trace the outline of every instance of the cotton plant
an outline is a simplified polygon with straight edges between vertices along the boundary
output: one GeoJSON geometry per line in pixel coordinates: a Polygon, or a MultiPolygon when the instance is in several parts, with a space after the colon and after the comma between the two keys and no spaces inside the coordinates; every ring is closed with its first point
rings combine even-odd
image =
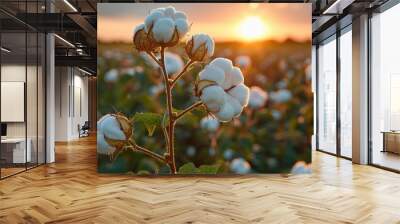
{"type": "Polygon", "coordinates": [[[235,64],[242,68],[247,68],[251,66],[251,58],[249,56],[245,55],[240,55],[235,58],[235,64]]]}
{"type": "Polygon", "coordinates": [[[280,89],[280,90],[273,92],[271,92],[270,96],[271,100],[277,103],[283,103],[287,102],[292,98],[292,94],[289,90],[285,89],[280,89]]]}
{"type": "Polygon", "coordinates": [[[215,133],[218,129],[220,125],[220,124],[219,120],[211,116],[206,116],[200,120],[200,124],[201,128],[207,131],[208,132],[215,133]]]}
{"type": "MultiPolygon", "coordinates": [[[[163,78],[163,88],[165,96],[166,106],[164,113],[160,114],[152,113],[137,113],[130,119],[120,113],[104,115],[98,122],[98,153],[109,155],[114,158],[121,152],[125,150],[131,150],[142,153],[168,166],[172,174],[205,173],[216,173],[219,168],[208,165],[197,167],[192,163],[185,164],[178,169],[175,159],[175,124],[189,112],[196,109],[204,109],[209,115],[209,119],[215,119],[211,123],[203,122],[205,127],[209,130],[217,130],[220,122],[229,122],[240,115],[249,100],[249,89],[244,83],[244,77],[239,67],[234,66],[230,60],[225,58],[216,58],[212,60],[215,48],[214,40],[210,35],[202,33],[188,36],[191,25],[185,12],[177,11],[174,7],[170,7],[153,9],[145,19],[143,23],[136,26],[133,31],[133,40],[134,48],[147,60],[151,59],[154,69],[158,70],[163,78]],[[184,109],[177,109],[173,107],[173,98],[172,93],[175,85],[192,67],[196,63],[204,65],[193,84],[195,90],[194,95],[196,102],[184,109]],[[143,123],[148,132],[149,136],[153,135],[155,129],[160,128],[164,136],[166,148],[163,155],[138,144],[135,140],[133,130],[137,123],[143,123]],[[188,60],[184,66],[181,56],[165,51],[169,48],[179,46],[185,40],[184,49],[188,60]]],[[[188,153],[192,155],[195,150],[190,149],[188,153]]]]}
{"type": "Polygon", "coordinates": [[[254,109],[259,109],[263,107],[266,103],[268,99],[268,93],[259,87],[257,86],[252,86],[250,89],[249,105],[248,103],[249,108],[254,109]]]}

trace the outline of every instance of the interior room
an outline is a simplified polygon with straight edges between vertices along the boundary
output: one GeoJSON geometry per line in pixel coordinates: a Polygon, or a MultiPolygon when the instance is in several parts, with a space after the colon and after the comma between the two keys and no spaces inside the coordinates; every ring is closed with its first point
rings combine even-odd
{"type": "MultiPolygon", "coordinates": [[[[123,173],[99,173],[97,146],[98,95],[99,64],[108,64],[98,60],[98,53],[106,51],[97,47],[100,31],[97,26],[98,4],[110,4],[144,2],[151,4],[159,1],[77,0],[1,0],[0,5],[0,115],[1,134],[0,155],[0,223],[264,223],[400,223],[400,102],[396,96],[400,94],[400,66],[397,54],[400,50],[400,34],[397,29],[400,18],[400,2],[396,0],[277,0],[255,1],[248,4],[249,11],[257,13],[257,4],[279,4],[284,10],[287,4],[308,4],[312,15],[311,28],[312,36],[309,60],[304,60],[303,73],[286,72],[285,77],[303,75],[311,82],[309,91],[313,101],[310,107],[310,118],[314,122],[307,130],[313,136],[293,136],[306,139],[309,145],[312,162],[298,164],[287,172],[271,174],[231,174],[216,176],[194,174],[149,176],[130,171],[123,173]]],[[[279,120],[288,131],[293,125],[285,115],[267,107],[266,117],[279,120]]],[[[275,60],[273,56],[262,65],[276,70],[289,65],[271,62],[275,60]]],[[[124,17],[123,10],[116,17],[132,18],[130,35],[138,19],[134,13],[124,17]]],[[[127,60],[120,55],[110,53],[106,56],[122,63],[127,60]]],[[[125,127],[119,126],[110,132],[120,133],[125,127]]],[[[277,133],[269,131],[266,138],[276,137],[277,133]]],[[[139,86],[133,84],[123,91],[130,91],[139,86]]],[[[135,51],[133,44],[127,51],[126,56],[135,51]]],[[[121,43],[113,42],[107,46],[117,48],[121,43]]],[[[266,26],[267,33],[278,27],[266,26]]],[[[272,85],[272,81],[264,78],[265,85],[272,85]]],[[[159,158],[169,158],[170,154],[160,154],[159,158]]],[[[264,163],[269,165],[275,162],[267,158],[264,163]]],[[[191,135],[195,131],[188,131],[180,134],[191,135]]],[[[152,163],[143,163],[142,167],[150,167],[152,163]]],[[[249,40],[242,46],[253,46],[249,40]]],[[[231,122],[239,129],[244,128],[237,123],[231,122]]],[[[300,87],[289,82],[291,88],[300,87]]],[[[160,91],[161,98],[168,94],[160,91]]],[[[133,77],[125,76],[123,82],[133,77]]],[[[302,114],[301,109],[292,113],[302,114]]],[[[216,142],[207,138],[206,143],[216,142]]],[[[112,109],[116,114],[121,111],[112,109]]],[[[128,65],[125,71],[131,71],[128,65]]],[[[279,105],[285,109],[288,105],[279,105]]]]}

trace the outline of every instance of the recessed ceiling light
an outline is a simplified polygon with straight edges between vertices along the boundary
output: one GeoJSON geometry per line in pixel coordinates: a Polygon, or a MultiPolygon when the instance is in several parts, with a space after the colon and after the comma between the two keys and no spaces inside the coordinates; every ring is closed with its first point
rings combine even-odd
{"type": "Polygon", "coordinates": [[[56,34],[53,35],[58,38],[58,39],[62,41],[66,44],[73,48],[75,48],[75,45],[74,45],[70,42],[60,36],[56,34]]]}
{"type": "Polygon", "coordinates": [[[67,0],[63,0],[65,4],[67,4],[74,12],[78,12],[78,10],[67,0]]]}
{"type": "Polygon", "coordinates": [[[1,51],[3,51],[7,53],[10,53],[12,51],[4,47],[1,47],[1,49],[0,47],[1,51]]]}

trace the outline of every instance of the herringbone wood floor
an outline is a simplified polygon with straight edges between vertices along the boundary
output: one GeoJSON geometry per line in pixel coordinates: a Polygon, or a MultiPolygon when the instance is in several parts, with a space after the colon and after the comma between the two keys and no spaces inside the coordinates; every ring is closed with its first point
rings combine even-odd
{"type": "Polygon", "coordinates": [[[194,177],[186,178],[172,177],[156,178],[136,177],[120,175],[100,175],[96,173],[95,138],[86,138],[85,140],[57,145],[57,163],[40,167],[10,178],[0,181],[0,223],[173,223],[381,223],[400,223],[400,175],[375,168],[366,166],[353,165],[348,161],[317,152],[313,154],[313,174],[287,177],[276,175],[266,175],[247,177],[230,177],[216,178],[194,177]]]}

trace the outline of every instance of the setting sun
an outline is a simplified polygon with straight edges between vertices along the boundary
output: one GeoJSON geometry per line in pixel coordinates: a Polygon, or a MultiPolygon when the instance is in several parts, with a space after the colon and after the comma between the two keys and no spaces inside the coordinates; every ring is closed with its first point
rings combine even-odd
{"type": "Polygon", "coordinates": [[[265,39],[266,35],[266,27],[264,23],[260,17],[256,16],[249,16],[244,19],[239,25],[238,33],[242,38],[243,40],[248,41],[260,40],[265,39]]]}

